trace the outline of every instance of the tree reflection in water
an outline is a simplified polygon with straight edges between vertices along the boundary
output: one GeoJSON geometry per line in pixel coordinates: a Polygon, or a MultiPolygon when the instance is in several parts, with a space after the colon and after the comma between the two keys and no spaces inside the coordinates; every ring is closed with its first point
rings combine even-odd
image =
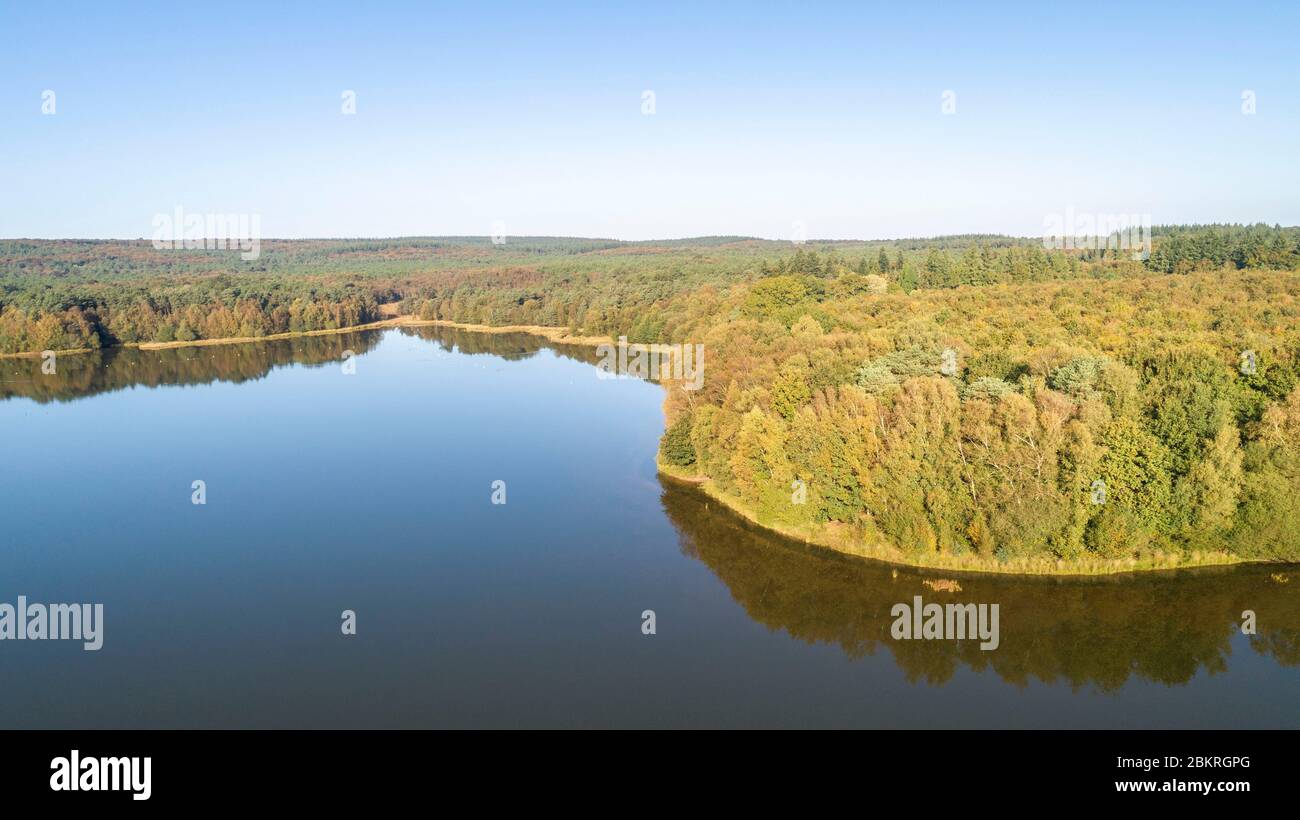
{"type": "MultiPolygon", "coordinates": [[[[955,576],[951,571],[897,568],[802,545],[751,525],[690,487],[663,478],[662,506],[679,535],[682,552],[706,564],[754,620],[806,642],[834,644],[852,659],[874,654],[884,646],[910,679],[941,684],[951,679],[960,665],[995,672],[1003,681],[1022,686],[1034,679],[1113,692],[1134,677],[1171,685],[1184,684],[1202,670],[1212,674],[1227,668],[1244,609],[1256,612],[1258,634],[1236,641],[1287,666],[1300,666],[1300,572],[1274,566],[1246,566],[1092,578],[1064,578],[958,575],[961,591],[946,592],[934,581],[955,576]],[[997,651],[980,651],[977,641],[896,641],[890,637],[891,607],[919,594],[928,601],[999,604],[1001,613],[1001,641],[997,651]]],[[[116,349],[58,357],[56,375],[43,375],[39,358],[0,359],[0,400],[21,397],[41,402],[68,401],[130,387],[238,382],[262,378],[278,366],[324,366],[342,361],[345,350],[361,355],[378,345],[385,331],[364,331],[253,343],[188,347],[159,350],[116,349]]],[[[555,345],[540,337],[518,333],[483,334],[437,326],[403,327],[401,333],[428,341],[443,350],[519,360],[549,348],[566,357],[595,363],[595,349],[555,345]]]]}
{"type": "Polygon", "coordinates": [[[1233,634],[1240,634],[1242,611],[1255,610],[1258,634],[1248,638],[1250,647],[1286,666],[1300,666],[1300,597],[1285,571],[1275,566],[1243,566],[1089,578],[1061,578],[979,575],[891,566],[800,544],[753,526],[694,489],[663,478],[662,506],[678,532],[683,553],[706,564],[753,620],[806,642],[838,645],[851,659],[874,654],[883,646],[912,681],[947,683],[961,664],[977,671],[991,670],[1008,683],[1024,686],[1034,679],[1113,692],[1135,677],[1171,685],[1185,684],[1202,670],[1212,674],[1226,669],[1231,659],[1233,634]],[[980,651],[977,640],[895,640],[890,637],[891,607],[920,595],[927,601],[1000,604],[1002,641],[996,651],[980,651]],[[957,577],[961,592],[938,592],[924,581],[957,577]]]}

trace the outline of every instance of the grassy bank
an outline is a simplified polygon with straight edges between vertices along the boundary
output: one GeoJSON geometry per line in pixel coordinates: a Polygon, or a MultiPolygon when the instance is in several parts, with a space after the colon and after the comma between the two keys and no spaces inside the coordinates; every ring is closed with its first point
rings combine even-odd
{"type": "Polygon", "coordinates": [[[405,316],[397,323],[408,326],[439,326],[474,332],[503,334],[508,333],[523,333],[543,337],[556,344],[596,347],[603,344],[611,344],[611,339],[607,337],[574,335],[566,328],[535,325],[518,325],[496,326],[460,323],[446,320],[421,320],[415,317],[405,316]]]}
{"type": "Polygon", "coordinates": [[[750,523],[789,538],[854,556],[917,568],[939,569],[958,572],[1053,576],[1095,576],[1241,564],[1246,561],[1227,553],[1196,553],[1187,558],[1169,553],[1143,562],[1136,559],[1093,559],[1072,561],[1024,558],[1005,561],[981,556],[936,553],[929,555],[908,553],[882,541],[873,543],[852,537],[848,532],[825,527],[796,528],[779,523],[761,520],[754,510],[735,498],[720,491],[712,481],[657,459],[658,472],[671,480],[692,485],[710,498],[750,523]]]}

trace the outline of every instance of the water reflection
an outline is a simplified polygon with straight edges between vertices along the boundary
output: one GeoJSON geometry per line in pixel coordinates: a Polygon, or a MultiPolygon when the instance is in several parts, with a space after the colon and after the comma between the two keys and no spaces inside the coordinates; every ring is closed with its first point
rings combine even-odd
{"type": "Polygon", "coordinates": [[[435,343],[440,350],[447,352],[455,351],[467,355],[489,355],[513,361],[529,358],[543,349],[550,349],[565,357],[594,364],[599,360],[593,347],[557,344],[537,335],[522,333],[483,333],[436,325],[401,326],[401,334],[435,343]]]}
{"type": "Polygon", "coordinates": [[[149,350],[114,348],[89,353],[61,355],[56,359],[55,374],[42,373],[42,360],[38,358],[0,358],[0,399],[28,398],[38,402],[70,401],[137,386],[193,385],[226,382],[239,383],[262,378],[276,368],[290,365],[317,366],[340,361],[348,350],[359,355],[371,350],[382,338],[382,331],[365,331],[355,333],[300,337],[255,343],[196,346],[149,350]]]}
{"type": "Polygon", "coordinates": [[[708,565],[752,619],[806,642],[834,644],[852,659],[874,654],[884,647],[913,682],[947,683],[961,666],[996,673],[1003,681],[1022,686],[1034,679],[1113,692],[1135,677],[1171,685],[1184,684],[1201,672],[1215,673],[1226,670],[1244,609],[1258,613],[1257,635],[1249,638],[1249,647],[1285,666],[1300,666],[1300,577],[1275,567],[1249,566],[1083,579],[1026,578],[965,574],[887,566],[799,544],[751,526],[690,487],[663,478],[662,506],[679,533],[682,552],[708,565]],[[978,641],[896,640],[890,637],[891,607],[919,595],[927,602],[998,603],[1001,609],[1001,646],[995,651],[980,651],[978,641]],[[924,581],[956,580],[961,592],[939,592],[924,581]]]}
{"type": "MultiPolygon", "coordinates": [[[[346,350],[358,355],[371,351],[383,339],[384,330],[300,337],[243,344],[208,345],[148,350],[121,348],[58,356],[54,374],[43,373],[41,358],[0,358],[0,400],[25,397],[41,403],[73,400],[137,386],[197,385],[218,382],[240,383],[263,378],[275,368],[291,365],[321,366],[342,361],[346,350]]],[[[521,333],[476,333],[440,326],[400,327],[402,334],[434,343],[439,350],[470,355],[490,355],[512,361],[526,359],[548,348],[567,358],[594,363],[597,357],[593,348],[552,344],[542,337],[521,333]]]]}
{"type": "MultiPolygon", "coordinates": [[[[1178,686],[1200,674],[1227,670],[1233,648],[1245,646],[1285,667],[1300,667],[1300,572],[1294,567],[1239,567],[1091,579],[1011,578],[897,568],[803,546],[749,525],[693,489],[664,479],[660,503],[679,535],[681,551],[709,567],[753,620],[805,642],[834,645],[852,659],[886,649],[911,680],[943,684],[961,668],[994,672],[1004,681],[1023,687],[1034,680],[1113,692],[1135,678],[1178,686]],[[994,652],[982,652],[975,641],[896,641],[890,637],[891,607],[919,594],[928,602],[998,603],[1001,610],[1001,646],[994,652]],[[1257,634],[1243,639],[1239,627],[1244,609],[1258,613],[1257,634]],[[924,582],[956,577],[961,592],[941,592],[924,582]]],[[[59,357],[57,374],[43,375],[40,359],[0,359],[0,399],[23,397],[39,402],[70,401],[128,387],[240,382],[262,378],[275,368],[295,364],[317,367],[342,360],[345,350],[362,354],[378,346],[384,330],[254,343],[147,351],[120,349],[59,357]]],[[[594,363],[594,349],[556,345],[527,334],[483,334],[436,326],[404,327],[400,333],[432,343],[436,350],[521,360],[549,348],[568,358],[594,363]]]]}

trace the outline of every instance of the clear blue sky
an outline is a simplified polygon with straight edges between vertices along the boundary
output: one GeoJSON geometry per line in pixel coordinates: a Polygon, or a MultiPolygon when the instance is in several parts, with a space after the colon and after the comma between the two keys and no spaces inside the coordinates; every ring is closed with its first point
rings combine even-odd
{"type": "Polygon", "coordinates": [[[633,239],[736,233],[785,239],[798,219],[810,238],[877,238],[977,231],[1040,235],[1047,213],[1150,213],[1155,223],[1229,221],[1300,224],[1300,2],[1009,4],[634,3],[619,8],[498,2],[453,5],[376,3],[69,5],[0,1],[0,237],[148,237],[159,212],[257,213],[266,237],[488,234],[497,219],[511,235],[601,236],[633,239]],[[357,114],[340,113],[342,91],[356,91],[357,114]],[[1256,115],[1242,114],[1242,90],[1256,92],[1256,115]],[[56,114],[41,114],[42,91],[55,91],[56,114]],[[654,116],[641,114],[645,89],[656,94],[654,116]],[[955,93],[956,114],[940,113],[946,90],[955,93]]]}

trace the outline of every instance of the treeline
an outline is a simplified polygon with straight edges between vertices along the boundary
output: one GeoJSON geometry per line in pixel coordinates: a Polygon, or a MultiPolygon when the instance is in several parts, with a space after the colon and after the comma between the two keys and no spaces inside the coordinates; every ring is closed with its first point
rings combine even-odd
{"type": "Polygon", "coordinates": [[[1119,257],[1111,257],[1109,265],[1094,264],[1089,267],[1081,255],[1059,251],[1045,251],[1041,244],[1015,245],[1003,248],[973,243],[956,255],[943,248],[932,248],[921,254],[906,255],[901,249],[892,254],[882,246],[875,254],[865,254],[854,262],[833,250],[825,255],[799,250],[792,256],[762,265],[760,271],[763,276],[800,274],[828,278],[837,278],[846,274],[856,274],[863,277],[875,275],[891,279],[904,291],[986,284],[1030,282],[1076,277],[1086,270],[1098,274],[1121,269],[1129,273],[1139,272],[1141,265],[1123,265],[1119,257]]]}
{"type": "Polygon", "coordinates": [[[137,342],[164,342],[241,337],[257,337],[281,333],[341,329],[382,319],[378,300],[387,294],[349,284],[324,286],[290,278],[277,281],[250,281],[224,275],[188,282],[148,280],[138,283],[93,287],[59,285],[21,291],[0,300],[0,353],[102,348],[137,342]]]}
{"type": "Polygon", "coordinates": [[[1212,226],[1169,226],[1153,230],[1153,236],[1159,239],[1146,265],[1150,270],[1163,273],[1186,273],[1199,268],[1228,266],[1238,269],[1300,269],[1300,228],[1258,225],[1248,226],[1216,225],[1212,226]]]}
{"type": "Polygon", "coordinates": [[[403,313],[474,323],[554,324],[593,333],[627,332],[638,341],[658,341],[664,328],[653,308],[681,294],[724,289],[761,278],[795,276],[825,280],[808,286],[832,299],[859,294],[1090,278],[1107,279],[1206,269],[1300,268],[1300,229],[1257,226],[1158,227],[1153,231],[1155,250],[1148,261],[1133,260],[1130,250],[1046,251],[1041,241],[988,234],[876,242],[808,242],[805,246],[727,236],[653,243],[564,238],[509,238],[500,245],[483,236],[373,240],[265,240],[258,260],[243,261],[238,252],[155,250],[148,242],[0,240],[0,353],[107,347],[126,343],[179,341],[344,328],[382,318],[380,306],[398,302],[403,313]]]}
{"type": "Polygon", "coordinates": [[[980,236],[938,238],[928,248],[918,240],[863,243],[809,243],[804,246],[743,241],[717,245],[711,250],[653,252],[648,248],[630,264],[619,264],[625,257],[603,252],[600,267],[589,267],[590,256],[563,265],[452,272],[409,280],[398,288],[403,294],[402,312],[467,323],[559,325],[588,333],[625,334],[633,341],[660,342],[664,326],[655,307],[685,292],[704,298],[737,285],[765,278],[798,277],[803,290],[819,298],[840,299],[861,293],[898,292],[1055,281],[1135,279],[1162,273],[1170,252],[1181,254],[1177,272],[1300,268],[1300,229],[1259,226],[1203,226],[1184,229],[1158,226],[1152,230],[1154,252],[1148,260],[1134,259],[1134,249],[1047,250],[1042,241],[980,236]],[[1256,242],[1261,236],[1271,247],[1291,249],[1288,256],[1252,254],[1224,255],[1218,250],[1256,242]],[[1174,243],[1175,250],[1161,252],[1166,242],[1174,243]]]}

